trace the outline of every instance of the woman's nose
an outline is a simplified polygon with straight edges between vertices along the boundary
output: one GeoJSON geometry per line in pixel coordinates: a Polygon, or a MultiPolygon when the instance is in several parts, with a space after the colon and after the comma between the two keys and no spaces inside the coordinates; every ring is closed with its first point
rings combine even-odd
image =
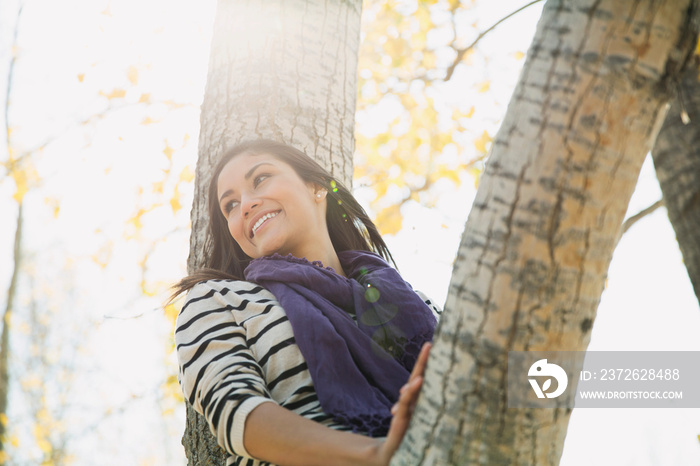
{"type": "Polygon", "coordinates": [[[259,203],[257,199],[249,197],[250,198],[243,198],[241,204],[243,215],[246,219],[254,210],[254,209],[258,207],[259,203]]]}

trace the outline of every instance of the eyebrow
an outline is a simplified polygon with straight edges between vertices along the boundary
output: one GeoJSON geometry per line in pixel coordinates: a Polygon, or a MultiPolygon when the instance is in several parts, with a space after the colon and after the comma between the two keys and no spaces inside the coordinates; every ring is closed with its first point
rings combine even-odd
{"type": "MultiPolygon", "coordinates": [[[[268,162],[260,162],[252,167],[244,176],[245,180],[249,180],[256,170],[258,168],[263,165],[272,165],[270,166],[274,165],[268,162]]],[[[225,197],[229,196],[230,195],[234,192],[232,189],[228,189],[230,190],[225,191],[220,198],[219,202],[221,203],[225,197]]]]}

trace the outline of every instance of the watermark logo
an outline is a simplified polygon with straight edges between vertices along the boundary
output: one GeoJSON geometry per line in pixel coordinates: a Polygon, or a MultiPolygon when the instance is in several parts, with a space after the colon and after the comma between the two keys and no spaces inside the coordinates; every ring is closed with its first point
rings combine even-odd
{"type": "Polygon", "coordinates": [[[507,395],[509,408],[664,408],[700,408],[700,351],[508,351],[507,395]]]}
{"type": "Polygon", "coordinates": [[[565,371],[559,365],[552,363],[548,363],[546,359],[540,359],[531,365],[528,371],[528,380],[538,398],[555,398],[561,395],[566,390],[568,383],[568,377],[565,371]],[[551,392],[547,392],[551,387],[552,378],[556,379],[557,383],[556,391],[551,392]],[[530,377],[544,377],[548,377],[541,387],[536,379],[530,377]]]}

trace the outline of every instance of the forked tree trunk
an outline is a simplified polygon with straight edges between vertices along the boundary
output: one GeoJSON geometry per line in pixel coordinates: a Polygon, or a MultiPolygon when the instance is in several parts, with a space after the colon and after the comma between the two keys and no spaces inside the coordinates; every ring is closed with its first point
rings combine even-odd
{"type": "Polygon", "coordinates": [[[654,146],[652,154],[658,180],[661,188],[669,219],[675,231],[684,262],[696,296],[700,303],[700,225],[700,87],[699,72],[700,60],[696,57],[679,81],[679,95],[673,102],[654,146]],[[686,112],[690,121],[686,125],[682,118],[682,112],[686,112]]]}
{"type": "Polygon", "coordinates": [[[570,409],[507,409],[506,388],[508,351],[545,350],[585,350],[618,233],[641,166],[662,124],[676,79],[695,46],[698,0],[550,0],[545,6],[519,82],[494,145],[460,244],[445,308],[426,373],[424,386],[411,427],[391,465],[551,465],[559,462],[570,414],[570,409]]]}
{"type": "MultiPolygon", "coordinates": [[[[355,103],[357,82],[357,63],[360,35],[361,0],[334,1],[292,0],[239,1],[220,0],[215,20],[207,83],[201,111],[201,124],[192,221],[192,230],[188,268],[190,272],[202,266],[207,224],[206,193],[210,170],[225,149],[245,139],[268,138],[292,144],[317,160],[337,178],[349,186],[352,178],[352,164],[355,103]]],[[[187,405],[187,422],[183,443],[190,465],[224,465],[224,456],[204,420],[187,405]]]]}

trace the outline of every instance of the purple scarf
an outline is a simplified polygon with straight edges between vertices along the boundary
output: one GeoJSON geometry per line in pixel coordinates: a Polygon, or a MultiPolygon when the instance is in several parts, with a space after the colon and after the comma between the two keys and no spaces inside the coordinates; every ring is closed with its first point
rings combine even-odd
{"type": "Polygon", "coordinates": [[[245,278],[266,288],[275,296],[285,310],[292,327],[296,341],[307,363],[320,404],[325,412],[357,432],[364,432],[373,437],[386,436],[391,419],[390,407],[398,400],[399,390],[407,381],[423,343],[432,340],[436,319],[427,305],[400,276],[377,254],[364,251],[345,251],[337,254],[348,278],[339,275],[319,262],[312,262],[289,255],[285,257],[276,254],[252,260],[245,270],[245,278]],[[356,323],[350,316],[356,316],[356,323]]]}

